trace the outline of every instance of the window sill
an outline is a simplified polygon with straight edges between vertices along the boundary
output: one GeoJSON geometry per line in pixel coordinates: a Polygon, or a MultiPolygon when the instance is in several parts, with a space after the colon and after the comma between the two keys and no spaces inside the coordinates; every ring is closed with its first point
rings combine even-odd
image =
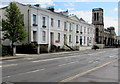
{"type": "Polygon", "coordinates": [[[33,24],[33,26],[39,26],[37,24],[33,24]]]}

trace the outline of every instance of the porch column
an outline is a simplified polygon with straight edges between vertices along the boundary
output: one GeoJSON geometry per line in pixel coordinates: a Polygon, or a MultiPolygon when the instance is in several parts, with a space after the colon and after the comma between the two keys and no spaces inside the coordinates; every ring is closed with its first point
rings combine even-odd
{"type": "Polygon", "coordinates": [[[40,54],[40,44],[38,44],[37,47],[37,54],[40,54]]]}

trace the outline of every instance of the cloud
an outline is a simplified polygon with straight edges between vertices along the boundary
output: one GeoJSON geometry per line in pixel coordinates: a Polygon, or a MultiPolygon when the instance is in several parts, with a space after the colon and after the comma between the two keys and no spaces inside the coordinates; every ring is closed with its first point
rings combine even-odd
{"type": "MultiPolygon", "coordinates": [[[[104,28],[107,28],[111,26],[115,27],[115,31],[118,36],[118,18],[116,17],[112,17],[104,16],[104,28]]],[[[92,12],[90,11],[76,11],[69,13],[72,14],[77,15],[77,17],[82,18],[87,22],[90,23],[92,23],[92,12]]]]}
{"type": "MultiPolygon", "coordinates": [[[[55,6],[55,5],[52,0],[16,0],[16,3],[17,2],[25,4],[32,4],[32,5],[36,4],[40,4],[42,6],[40,7],[46,8],[48,6],[55,6]]],[[[15,0],[2,0],[1,2],[8,5],[9,3],[10,2],[15,1],[15,0]]],[[[4,7],[2,6],[0,5],[0,7],[4,7]]]]}
{"type": "Polygon", "coordinates": [[[67,7],[68,11],[71,11],[75,9],[73,8],[68,8],[67,7]]]}
{"type": "Polygon", "coordinates": [[[40,3],[41,7],[44,8],[45,8],[49,6],[55,6],[55,4],[51,1],[52,2],[47,2],[43,3],[45,2],[40,3]]]}
{"type": "Polygon", "coordinates": [[[65,1],[61,0],[54,0],[52,1],[59,2],[119,2],[119,0],[63,0],[65,1]]]}
{"type": "Polygon", "coordinates": [[[76,2],[118,2],[120,0],[73,0],[76,2]]]}
{"type": "Polygon", "coordinates": [[[64,11],[64,10],[60,8],[55,12],[59,12],[64,11]]]}
{"type": "Polygon", "coordinates": [[[7,4],[4,4],[0,3],[0,8],[7,6],[7,4]]]}
{"type": "Polygon", "coordinates": [[[73,11],[75,12],[71,12],[70,14],[74,14],[78,16],[79,18],[83,18],[86,22],[91,23],[92,19],[92,15],[91,11],[73,11]]]}
{"type": "Polygon", "coordinates": [[[114,8],[114,11],[117,12],[118,12],[118,8],[114,8]]]}
{"type": "Polygon", "coordinates": [[[10,2],[14,1],[22,3],[36,3],[47,2],[51,2],[51,0],[1,0],[1,2],[10,2]]]}
{"type": "Polygon", "coordinates": [[[104,27],[106,28],[111,26],[115,27],[115,31],[117,35],[118,33],[118,18],[116,17],[111,17],[105,16],[104,19],[104,27]]]}
{"type": "Polygon", "coordinates": [[[64,4],[64,6],[73,7],[74,5],[74,3],[72,2],[68,2],[64,4]]]}

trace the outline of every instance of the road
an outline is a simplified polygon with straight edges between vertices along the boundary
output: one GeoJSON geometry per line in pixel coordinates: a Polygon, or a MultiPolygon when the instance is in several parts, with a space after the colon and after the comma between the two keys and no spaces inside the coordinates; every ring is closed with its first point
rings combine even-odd
{"type": "Polygon", "coordinates": [[[117,58],[118,60],[118,49],[116,48],[117,49],[113,48],[115,49],[111,49],[95,50],[97,51],[93,50],[80,52],[70,52],[64,53],[52,54],[54,55],[49,54],[45,56],[29,57],[25,58],[17,59],[6,60],[2,61],[2,66],[1,64],[0,68],[2,68],[2,81],[5,82],[7,81],[12,82],[58,82],[63,81],[64,83],[64,80],[70,77],[83,72],[89,70],[93,69],[97,67],[101,68],[100,66],[104,65],[105,64],[116,60],[117,58]]]}
{"type": "Polygon", "coordinates": [[[90,72],[80,76],[76,77],[75,77],[68,82],[104,82],[106,84],[105,82],[115,82],[112,84],[119,84],[117,83],[118,81],[118,61],[115,61],[107,65],[96,70],[94,70],[90,72]]]}

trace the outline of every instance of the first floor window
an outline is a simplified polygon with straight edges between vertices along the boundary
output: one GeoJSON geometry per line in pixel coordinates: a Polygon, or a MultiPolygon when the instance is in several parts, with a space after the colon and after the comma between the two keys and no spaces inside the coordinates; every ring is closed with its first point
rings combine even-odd
{"type": "Polygon", "coordinates": [[[45,26],[45,17],[43,17],[43,26],[45,26]]]}
{"type": "Polygon", "coordinates": [[[67,23],[65,21],[64,24],[64,30],[68,29],[65,27],[67,27],[67,23]]]}
{"type": "Polygon", "coordinates": [[[37,15],[33,14],[33,24],[36,24],[36,16],[37,15]]]}
{"type": "Polygon", "coordinates": [[[60,20],[58,20],[58,27],[60,27],[60,20]]]}
{"type": "Polygon", "coordinates": [[[51,25],[53,28],[53,18],[51,18],[51,25]]]}
{"type": "Polygon", "coordinates": [[[78,31],[78,25],[76,25],[76,31],[78,31]]]}
{"type": "Polygon", "coordinates": [[[44,31],[42,32],[43,40],[45,43],[46,33],[45,31],[44,31]]]}
{"type": "Polygon", "coordinates": [[[72,25],[73,24],[69,23],[69,31],[72,31],[72,25]]]}
{"type": "Polygon", "coordinates": [[[84,33],[86,33],[86,27],[84,27],[84,33]]]}

